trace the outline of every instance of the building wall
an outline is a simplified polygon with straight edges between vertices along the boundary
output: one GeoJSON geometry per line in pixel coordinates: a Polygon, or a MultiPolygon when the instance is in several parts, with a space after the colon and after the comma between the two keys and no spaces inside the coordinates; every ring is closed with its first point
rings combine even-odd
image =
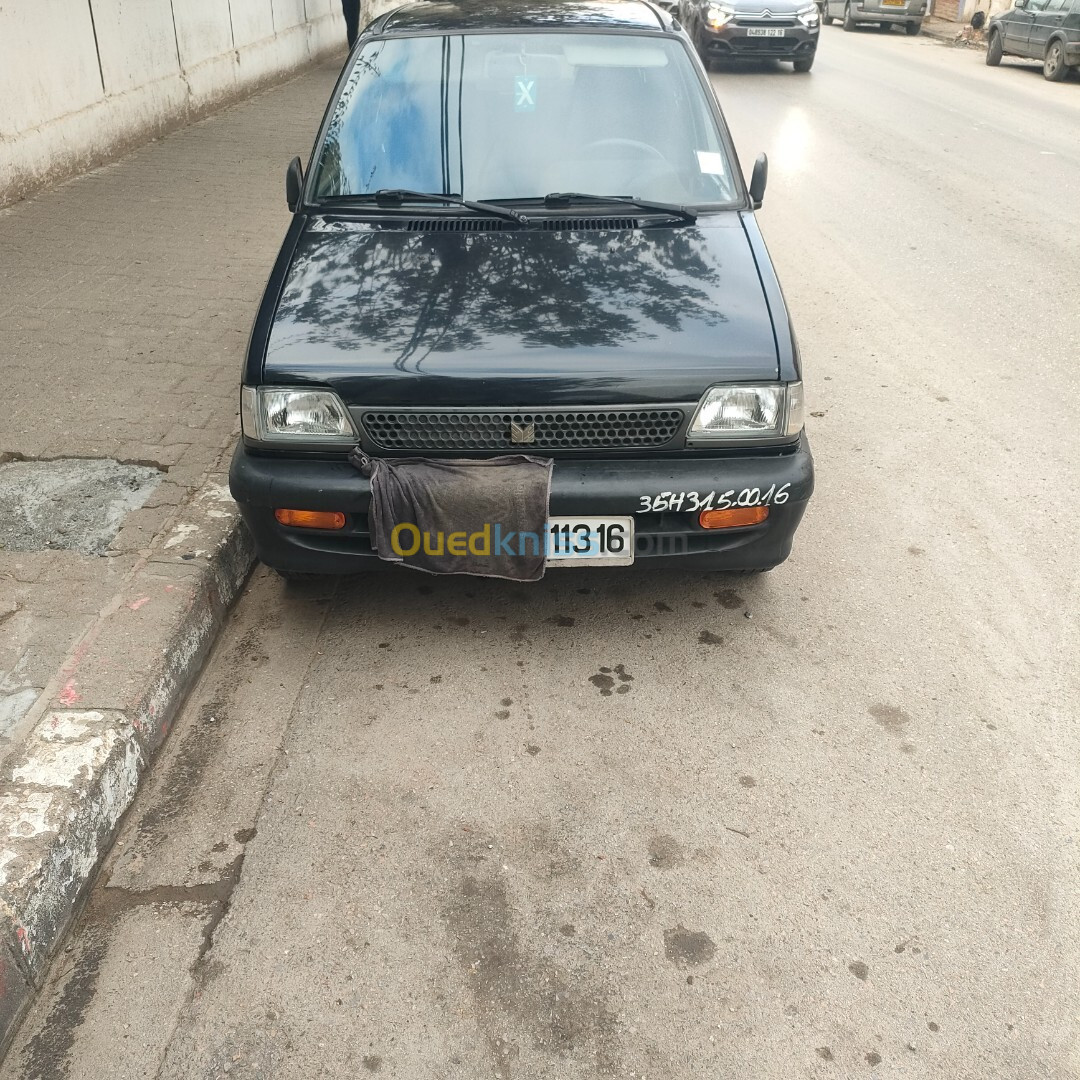
{"type": "Polygon", "coordinates": [[[932,15],[952,21],[968,23],[976,11],[983,11],[987,18],[994,14],[1007,10],[1013,6],[1013,0],[932,0],[930,11],[932,15]]]}
{"type": "MultiPolygon", "coordinates": [[[[0,0],[0,207],[48,183],[85,170],[132,146],[318,59],[345,50],[345,33],[339,0],[0,0]]],[[[390,5],[378,0],[379,11],[390,5]]]]}

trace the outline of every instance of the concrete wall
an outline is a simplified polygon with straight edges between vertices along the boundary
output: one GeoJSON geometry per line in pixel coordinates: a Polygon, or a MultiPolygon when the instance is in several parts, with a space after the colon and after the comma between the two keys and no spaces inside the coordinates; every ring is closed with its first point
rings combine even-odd
{"type": "Polygon", "coordinates": [[[339,0],[0,0],[0,206],[26,195],[42,185],[82,171],[147,138],[184,123],[222,103],[329,54],[345,51],[345,33],[339,0]]]}

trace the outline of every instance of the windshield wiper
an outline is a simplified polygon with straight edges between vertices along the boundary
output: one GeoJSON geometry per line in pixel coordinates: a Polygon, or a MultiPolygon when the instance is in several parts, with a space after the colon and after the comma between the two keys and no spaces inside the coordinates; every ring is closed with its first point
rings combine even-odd
{"type": "Polygon", "coordinates": [[[543,200],[544,205],[549,207],[566,206],[580,202],[620,204],[671,214],[690,224],[696,222],[698,215],[696,211],[685,206],[627,196],[600,195],[576,192],[554,192],[545,196],[543,200]]]}
{"type": "Polygon", "coordinates": [[[438,203],[457,206],[479,213],[483,213],[521,224],[527,224],[525,216],[510,208],[487,202],[468,200],[455,193],[448,194],[416,191],[404,189],[380,189],[372,193],[338,195],[326,197],[321,201],[325,204],[371,203],[388,206],[399,206],[409,203],[438,203]]]}

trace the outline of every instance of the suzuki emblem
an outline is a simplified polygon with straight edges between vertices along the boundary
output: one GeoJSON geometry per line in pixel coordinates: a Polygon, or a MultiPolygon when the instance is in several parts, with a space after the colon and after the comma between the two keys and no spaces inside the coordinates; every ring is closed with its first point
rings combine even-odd
{"type": "Polygon", "coordinates": [[[517,444],[531,444],[535,442],[535,423],[518,424],[512,421],[510,425],[510,434],[512,443],[517,444]]]}

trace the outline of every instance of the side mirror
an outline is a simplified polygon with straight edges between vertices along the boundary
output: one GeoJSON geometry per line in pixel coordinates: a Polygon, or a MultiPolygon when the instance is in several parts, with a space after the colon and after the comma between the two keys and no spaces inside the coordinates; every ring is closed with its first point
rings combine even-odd
{"type": "Polygon", "coordinates": [[[303,184],[303,171],[300,157],[295,157],[288,165],[286,176],[286,192],[289,211],[295,212],[300,203],[303,184]]]}
{"type": "Polygon", "coordinates": [[[1018,9],[1026,9],[1028,0],[1015,0],[1014,7],[1018,9]]]}
{"type": "Polygon", "coordinates": [[[766,154],[760,154],[755,162],[749,187],[749,192],[754,210],[761,208],[768,178],[768,160],[766,154]]]}

